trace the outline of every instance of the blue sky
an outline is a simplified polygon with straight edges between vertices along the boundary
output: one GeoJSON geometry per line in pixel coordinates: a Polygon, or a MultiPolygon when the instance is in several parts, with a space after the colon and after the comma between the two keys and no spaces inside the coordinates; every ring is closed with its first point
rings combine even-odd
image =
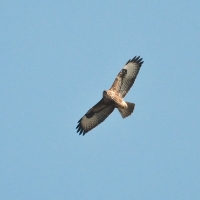
{"type": "Polygon", "coordinates": [[[200,2],[196,0],[158,1],[117,1],[104,0],[100,1],[85,0],[81,1],[9,1],[1,2],[0,11],[0,44],[0,96],[0,199],[4,200],[27,199],[31,200],[84,199],[99,200],[103,199],[116,200],[126,199],[149,200],[193,200],[200,199],[200,77],[200,2]],[[136,103],[135,112],[129,117],[123,120],[116,110],[100,125],[84,136],[79,136],[75,129],[77,122],[87,111],[91,107],[101,99],[103,90],[108,89],[116,76],[126,62],[136,55],[140,55],[145,60],[134,85],[124,100],[136,103]]]}

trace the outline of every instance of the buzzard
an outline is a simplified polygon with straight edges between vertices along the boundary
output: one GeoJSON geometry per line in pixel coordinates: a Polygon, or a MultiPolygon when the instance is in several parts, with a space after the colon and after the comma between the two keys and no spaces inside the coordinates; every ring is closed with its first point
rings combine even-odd
{"type": "Polygon", "coordinates": [[[108,90],[103,91],[103,95],[102,99],[87,112],[78,122],[78,124],[76,128],[79,135],[83,134],[84,135],[105,120],[113,111],[116,107],[118,109],[120,113],[123,118],[128,117],[133,112],[135,105],[134,103],[127,102],[123,100],[123,99],[129,90],[132,86],[136,78],[143,63],[142,58],[139,57],[141,56],[136,56],[132,59],[128,60],[128,61],[119,73],[115,79],[115,80],[110,89],[108,90]]]}

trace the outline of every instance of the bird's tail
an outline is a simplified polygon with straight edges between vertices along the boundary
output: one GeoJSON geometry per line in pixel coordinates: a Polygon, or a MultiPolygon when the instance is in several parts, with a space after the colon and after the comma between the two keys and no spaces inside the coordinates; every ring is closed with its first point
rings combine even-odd
{"type": "Polygon", "coordinates": [[[133,111],[135,106],[135,104],[134,103],[126,102],[126,103],[128,107],[126,108],[118,107],[118,109],[122,117],[125,118],[129,116],[129,114],[130,116],[133,111]]]}

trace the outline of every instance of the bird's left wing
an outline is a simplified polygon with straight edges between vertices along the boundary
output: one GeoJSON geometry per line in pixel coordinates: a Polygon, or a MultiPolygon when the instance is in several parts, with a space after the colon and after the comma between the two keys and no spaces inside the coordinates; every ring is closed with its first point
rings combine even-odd
{"type": "Polygon", "coordinates": [[[134,83],[136,78],[143,63],[142,58],[139,57],[141,56],[135,56],[133,59],[129,60],[123,68],[122,70],[126,71],[126,74],[124,78],[123,79],[120,89],[119,93],[120,93],[122,97],[124,97],[130,89],[134,83]]]}
{"type": "Polygon", "coordinates": [[[136,57],[135,55],[135,57],[127,62],[123,68],[119,73],[116,78],[113,84],[110,89],[111,90],[115,91],[119,93],[123,99],[127,93],[130,89],[135,81],[136,78],[143,63],[142,58],[139,57],[141,56],[136,57]]]}
{"type": "Polygon", "coordinates": [[[77,130],[77,134],[78,132],[80,136],[82,134],[84,135],[89,131],[98,125],[106,119],[113,111],[115,107],[116,106],[112,103],[108,105],[104,103],[103,99],[101,99],[98,103],[89,110],[78,122],[78,124],[76,128],[77,130]]]}

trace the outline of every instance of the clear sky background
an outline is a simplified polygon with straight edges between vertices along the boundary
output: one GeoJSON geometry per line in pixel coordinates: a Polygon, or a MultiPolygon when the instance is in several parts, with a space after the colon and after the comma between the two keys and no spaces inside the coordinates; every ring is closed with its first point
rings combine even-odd
{"type": "Polygon", "coordinates": [[[91,0],[73,1],[27,1],[23,0],[15,1],[8,0],[1,2],[0,9],[0,163],[0,200],[62,200],[66,199],[109,200],[133,199],[142,200],[195,200],[200,199],[200,0],[155,1],[107,0],[95,1],[91,0]],[[79,119],[95,104],[101,99],[103,90],[109,89],[116,76],[126,62],[136,55],[140,55],[145,60],[134,85],[124,100],[136,103],[134,114],[124,120],[116,110],[101,124],[83,137],[77,134],[75,128],[79,119]]]}

